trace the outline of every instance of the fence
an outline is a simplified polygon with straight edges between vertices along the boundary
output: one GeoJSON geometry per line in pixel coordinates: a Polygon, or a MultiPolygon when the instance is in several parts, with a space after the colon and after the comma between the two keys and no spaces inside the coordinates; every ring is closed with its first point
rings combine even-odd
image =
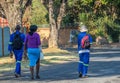
{"type": "Polygon", "coordinates": [[[2,54],[2,28],[0,26],[0,57],[2,54]]]}
{"type": "Polygon", "coordinates": [[[9,27],[7,27],[1,28],[0,26],[0,56],[7,56],[9,54],[8,47],[9,39],[10,35],[10,31],[9,27]]]}
{"type": "MultiPolygon", "coordinates": [[[[74,36],[77,34],[71,32],[75,32],[78,33],[78,30],[77,29],[67,28],[63,28],[59,30],[59,42],[58,40],[59,45],[66,45],[70,43],[74,43],[75,42],[76,43],[76,38],[74,37],[73,39],[73,37],[74,36]],[[73,34],[71,35],[74,35],[72,37],[69,35],[73,34]],[[73,41],[74,39],[75,41],[73,41]]],[[[8,47],[9,40],[10,36],[10,28],[8,27],[3,27],[5,28],[0,28],[0,56],[7,56],[9,54],[8,47]]],[[[48,45],[48,41],[50,33],[50,28],[38,28],[37,33],[40,35],[42,44],[43,46],[47,46],[48,45]]],[[[27,29],[25,28],[24,27],[23,32],[26,34],[27,29]]]]}
{"type": "MultiPolygon", "coordinates": [[[[61,28],[59,31],[59,35],[58,40],[59,38],[58,43],[60,45],[68,45],[70,43],[76,43],[77,41],[77,37],[76,37],[79,32],[77,28],[76,29],[72,28],[61,28]],[[70,35],[72,34],[74,36],[71,37],[70,35]],[[72,33],[73,32],[74,32],[76,33],[72,33]]],[[[48,41],[50,33],[50,28],[38,28],[37,32],[39,33],[41,38],[42,46],[47,46],[48,45],[48,41]]]]}

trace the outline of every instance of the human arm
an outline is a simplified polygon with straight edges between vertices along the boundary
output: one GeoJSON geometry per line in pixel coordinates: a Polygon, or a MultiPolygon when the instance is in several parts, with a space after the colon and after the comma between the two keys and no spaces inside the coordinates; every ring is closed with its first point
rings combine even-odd
{"type": "Polygon", "coordinates": [[[39,33],[37,36],[37,45],[40,46],[41,44],[41,39],[39,33]]]}
{"type": "Polygon", "coordinates": [[[90,45],[92,45],[93,41],[92,36],[90,34],[89,37],[90,45]]]}
{"type": "Polygon", "coordinates": [[[89,33],[89,38],[90,46],[89,50],[91,47],[93,42],[92,37],[89,33]]]}
{"type": "Polygon", "coordinates": [[[11,59],[13,57],[13,53],[12,44],[13,38],[13,34],[11,35],[10,36],[10,37],[8,45],[8,51],[10,52],[9,55],[11,59]]]}
{"type": "Polygon", "coordinates": [[[81,37],[79,33],[78,38],[78,52],[81,48],[81,37]]]}

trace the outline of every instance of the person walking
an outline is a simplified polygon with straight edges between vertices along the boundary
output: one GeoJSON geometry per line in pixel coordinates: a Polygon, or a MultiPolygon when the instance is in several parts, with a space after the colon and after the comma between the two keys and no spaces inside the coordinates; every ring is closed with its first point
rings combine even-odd
{"type": "Polygon", "coordinates": [[[31,75],[31,79],[34,79],[34,66],[36,66],[36,79],[39,79],[40,78],[39,74],[40,62],[40,51],[39,47],[41,44],[40,37],[38,33],[36,33],[38,27],[35,25],[31,25],[30,28],[30,32],[26,35],[25,44],[25,50],[27,51],[29,60],[29,63],[31,75]]]}
{"type": "Polygon", "coordinates": [[[15,29],[16,31],[10,35],[9,46],[8,44],[8,49],[10,52],[10,57],[12,58],[14,53],[15,57],[16,63],[15,72],[15,77],[17,77],[21,76],[21,65],[22,57],[24,50],[24,45],[25,35],[24,34],[20,32],[21,26],[19,25],[17,25],[15,29]]]}
{"type": "Polygon", "coordinates": [[[78,69],[79,77],[86,78],[84,77],[88,77],[87,72],[88,71],[89,59],[90,55],[89,57],[90,53],[90,46],[92,43],[92,38],[90,34],[87,34],[88,29],[87,28],[85,25],[81,25],[83,26],[79,27],[80,29],[80,33],[78,35],[78,48],[79,60],[78,69]]]}

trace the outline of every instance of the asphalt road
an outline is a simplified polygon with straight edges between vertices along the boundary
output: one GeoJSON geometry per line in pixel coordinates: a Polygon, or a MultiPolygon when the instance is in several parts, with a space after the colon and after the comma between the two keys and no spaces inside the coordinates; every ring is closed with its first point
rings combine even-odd
{"type": "MultiPolygon", "coordinates": [[[[0,83],[120,83],[120,49],[118,48],[111,49],[113,48],[106,49],[96,48],[91,50],[90,61],[88,75],[90,76],[87,78],[78,78],[77,68],[78,66],[78,58],[74,58],[73,60],[69,60],[68,62],[60,64],[55,64],[47,66],[41,66],[40,73],[41,79],[30,80],[29,76],[30,74],[29,69],[24,69],[22,73],[22,77],[18,78],[14,78],[13,73],[14,72],[7,71],[9,72],[4,72],[0,74],[0,83]]],[[[66,49],[66,50],[77,53],[75,48],[71,49],[66,49]]],[[[74,54],[73,56],[75,56],[74,54]]]]}

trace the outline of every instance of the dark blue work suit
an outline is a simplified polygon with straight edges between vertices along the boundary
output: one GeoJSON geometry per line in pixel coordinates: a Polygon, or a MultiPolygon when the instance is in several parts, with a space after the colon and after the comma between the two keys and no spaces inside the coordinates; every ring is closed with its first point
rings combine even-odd
{"type": "MultiPolygon", "coordinates": [[[[83,37],[87,34],[86,32],[80,32],[78,36],[78,47],[79,59],[78,72],[78,73],[82,73],[82,77],[83,76],[87,75],[87,73],[89,62],[90,49],[85,49],[81,48],[81,41],[83,37]]],[[[91,45],[92,43],[92,38],[88,33],[89,39],[91,45]]]]}
{"type": "Polygon", "coordinates": [[[10,35],[9,46],[8,44],[8,49],[11,53],[13,50],[14,56],[15,54],[16,64],[15,73],[21,75],[21,65],[22,57],[24,50],[24,45],[25,35],[22,33],[19,32],[19,30],[15,30],[17,31],[15,32],[14,33],[10,35]],[[14,50],[12,47],[12,42],[14,38],[15,34],[19,34],[20,33],[20,36],[23,42],[23,47],[19,50],[14,50]]]}

